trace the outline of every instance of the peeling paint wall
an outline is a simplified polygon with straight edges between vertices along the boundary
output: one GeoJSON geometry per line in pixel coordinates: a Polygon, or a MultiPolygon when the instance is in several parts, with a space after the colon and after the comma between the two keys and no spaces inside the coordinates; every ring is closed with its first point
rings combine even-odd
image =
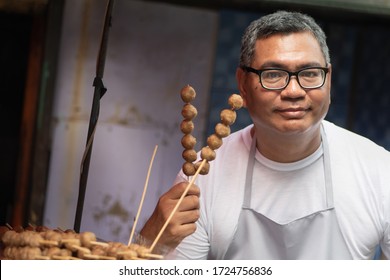
{"type": "MultiPolygon", "coordinates": [[[[182,164],[180,140],[182,136],[180,129],[182,103],[179,93],[183,85],[190,84],[197,90],[197,97],[194,103],[198,110],[194,134],[198,139],[200,149],[206,128],[206,122],[218,23],[218,16],[215,12],[179,7],[170,5],[124,0],[115,0],[103,81],[108,90],[101,100],[99,119],[93,146],[81,229],[95,232],[99,238],[112,241],[127,242],[139,204],[154,146],[159,145],[154,163],[144,206],[139,222],[139,228],[153,210],[159,196],[169,188],[182,164]]],[[[60,54],[53,123],[53,139],[47,200],[45,209],[44,224],[52,228],[73,228],[77,200],[81,161],[85,146],[93,95],[92,83],[95,76],[95,69],[107,1],[95,0],[66,0],[60,54]]]]}

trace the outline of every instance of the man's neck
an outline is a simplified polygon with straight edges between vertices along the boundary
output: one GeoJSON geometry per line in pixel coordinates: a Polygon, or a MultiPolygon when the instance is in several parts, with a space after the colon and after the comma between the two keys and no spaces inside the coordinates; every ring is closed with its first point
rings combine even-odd
{"type": "Polygon", "coordinates": [[[298,161],[307,157],[317,150],[321,143],[321,138],[320,127],[317,127],[303,133],[298,134],[284,135],[277,133],[263,133],[259,130],[255,130],[256,132],[257,143],[256,144],[257,148],[262,155],[271,160],[278,162],[285,163],[298,161]]]}

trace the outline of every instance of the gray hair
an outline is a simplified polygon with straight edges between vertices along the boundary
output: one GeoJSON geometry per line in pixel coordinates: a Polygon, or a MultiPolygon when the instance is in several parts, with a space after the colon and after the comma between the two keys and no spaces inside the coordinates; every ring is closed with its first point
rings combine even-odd
{"type": "Polygon", "coordinates": [[[308,31],[315,37],[319,44],[327,65],[331,64],[330,63],[329,49],[326,42],[326,35],[319,25],[317,24],[313,18],[307,15],[297,12],[278,11],[278,12],[264,16],[252,22],[246,29],[242,38],[240,56],[240,66],[249,66],[253,60],[255,51],[255,44],[258,39],[266,38],[275,34],[288,34],[308,31]]]}

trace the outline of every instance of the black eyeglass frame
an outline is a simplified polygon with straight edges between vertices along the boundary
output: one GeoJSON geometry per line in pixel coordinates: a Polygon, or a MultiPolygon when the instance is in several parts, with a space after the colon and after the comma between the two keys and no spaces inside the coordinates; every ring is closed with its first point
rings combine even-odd
{"type": "Polygon", "coordinates": [[[292,76],[296,76],[298,84],[304,89],[315,89],[319,88],[323,86],[325,82],[327,73],[329,72],[329,68],[325,67],[319,67],[315,66],[311,67],[307,67],[294,72],[291,72],[287,70],[278,68],[274,68],[260,69],[258,70],[251,67],[245,66],[241,66],[242,69],[247,72],[251,72],[257,74],[259,78],[259,81],[263,88],[269,90],[281,90],[285,89],[288,85],[292,76]],[[287,82],[285,86],[280,88],[269,88],[263,85],[261,77],[262,72],[269,71],[270,70],[276,70],[285,72],[288,74],[288,78],[287,82]],[[324,76],[322,84],[318,86],[312,87],[308,87],[302,86],[300,82],[298,77],[299,73],[306,70],[310,70],[311,69],[318,69],[324,71],[324,76]]]}

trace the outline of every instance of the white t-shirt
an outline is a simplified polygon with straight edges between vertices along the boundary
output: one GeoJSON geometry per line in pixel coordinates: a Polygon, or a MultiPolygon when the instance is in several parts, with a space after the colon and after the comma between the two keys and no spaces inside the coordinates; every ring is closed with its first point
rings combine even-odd
{"type": "Polygon", "coordinates": [[[272,161],[266,158],[257,151],[252,183],[251,194],[251,208],[279,224],[285,224],[326,208],[326,196],[323,160],[323,149],[321,145],[314,153],[306,158],[296,162],[290,163],[280,163],[272,161]],[[293,206],[290,202],[294,202],[293,206]]]}
{"type": "MultiPolygon", "coordinates": [[[[369,140],[324,120],[324,127],[329,146],[335,209],[340,228],[351,254],[354,259],[372,259],[378,243],[387,258],[390,258],[390,153],[369,140]]],[[[197,222],[197,229],[195,233],[185,238],[170,257],[181,259],[193,259],[222,258],[226,252],[236,229],[243,201],[245,180],[250,146],[252,139],[250,133],[251,125],[225,138],[223,144],[217,151],[216,160],[210,162],[210,170],[208,175],[197,177],[196,184],[201,188],[200,205],[200,218],[197,222]]],[[[322,152],[322,146],[317,151],[305,159],[292,163],[279,163],[268,160],[257,152],[253,181],[256,188],[252,189],[251,205],[258,211],[278,222],[285,223],[303,216],[317,208],[322,208],[325,198],[322,152]]],[[[182,181],[186,178],[181,171],[175,182],[182,181]]]]}

